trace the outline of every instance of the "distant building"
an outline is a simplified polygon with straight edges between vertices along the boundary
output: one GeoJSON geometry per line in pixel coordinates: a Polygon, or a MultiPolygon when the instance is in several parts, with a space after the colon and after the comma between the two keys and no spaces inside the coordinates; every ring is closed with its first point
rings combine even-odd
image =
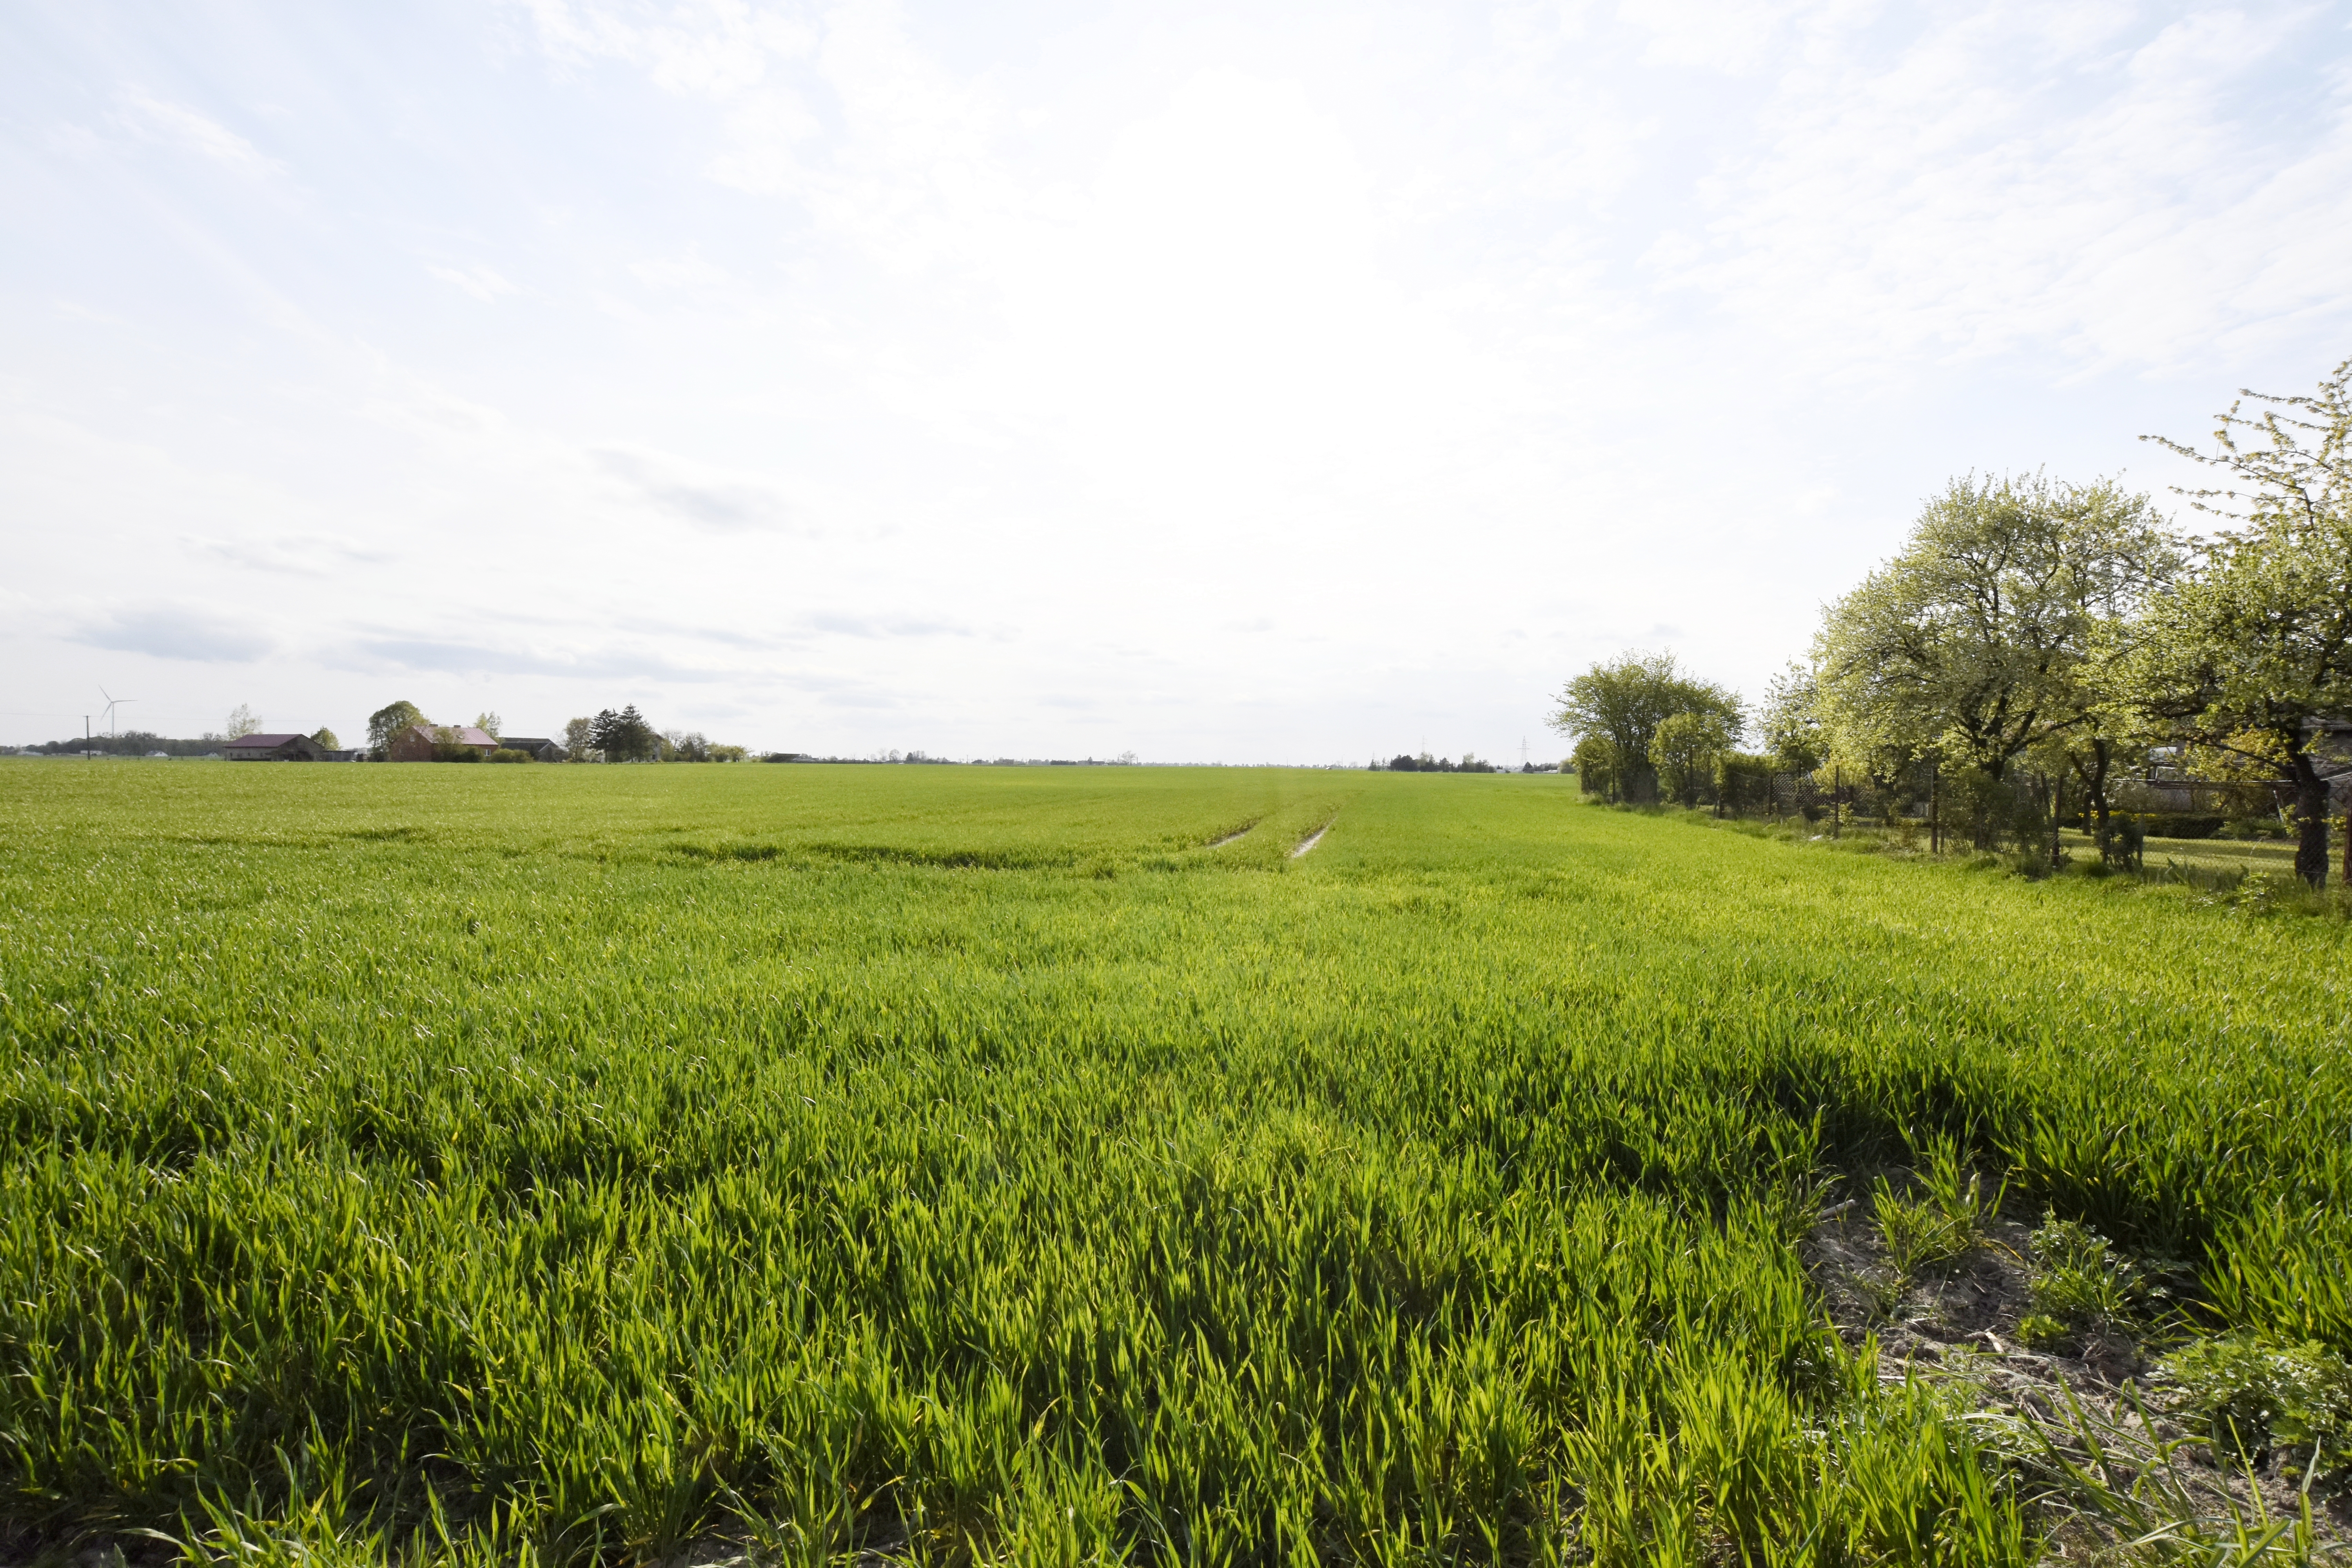
{"type": "MultiPolygon", "coordinates": [[[[2160,810],[2185,813],[2213,811],[2235,791],[2245,789],[2245,784],[2194,779],[2186,773],[2180,748],[2161,746],[2150,752],[2143,786],[2160,810]]],[[[2310,754],[2316,772],[2328,786],[2335,810],[2352,810],[2352,723],[2316,719],[2306,721],[2305,728],[2312,736],[2310,754]]],[[[2293,780],[2284,777],[2258,784],[2270,790],[2283,809],[2293,800],[2293,780]]]]}
{"type": "Polygon", "coordinates": [[[2352,723],[2321,720],[2311,726],[2321,732],[2312,746],[2316,771],[2327,783],[2336,809],[2352,813],[2352,723]]]}
{"type": "Polygon", "coordinates": [[[442,731],[447,731],[456,744],[472,747],[484,755],[499,748],[499,741],[477,726],[412,725],[393,742],[389,748],[389,760],[394,762],[431,762],[442,731]]]}
{"type": "Polygon", "coordinates": [[[566,761],[568,753],[562,745],[550,738],[499,736],[497,743],[503,749],[524,751],[537,761],[553,763],[566,761]]]}
{"type": "Polygon", "coordinates": [[[221,754],[233,761],[288,760],[292,761],[325,761],[326,751],[307,736],[299,734],[252,733],[234,739],[226,744],[221,754]]]}

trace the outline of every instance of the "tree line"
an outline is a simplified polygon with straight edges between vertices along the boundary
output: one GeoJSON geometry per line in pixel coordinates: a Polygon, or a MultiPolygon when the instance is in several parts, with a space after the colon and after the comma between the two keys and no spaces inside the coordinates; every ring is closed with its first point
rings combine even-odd
{"type": "Polygon", "coordinates": [[[1399,753],[1384,763],[1376,760],[1371,765],[1374,771],[1427,772],[1490,773],[1500,771],[1496,764],[1480,759],[1474,753],[1465,752],[1458,762],[1434,756],[1424,751],[1417,754],[1399,753]]]}
{"type": "Polygon", "coordinates": [[[565,746],[572,760],[610,763],[647,762],[706,763],[746,761],[749,753],[744,746],[711,742],[702,731],[676,729],[656,730],[631,703],[619,711],[605,708],[592,717],[578,717],[566,721],[565,746]]]}
{"type": "MultiPolygon", "coordinates": [[[[746,747],[713,743],[700,731],[656,729],[631,703],[618,711],[607,708],[592,716],[568,720],[562,742],[567,761],[577,763],[693,762],[740,762],[747,758],[746,747]]],[[[457,726],[435,724],[415,703],[401,700],[375,711],[369,719],[368,749],[373,760],[385,761],[398,737],[421,725],[434,735],[433,758],[437,761],[467,762],[483,760],[478,748],[460,742],[457,726]]],[[[478,715],[472,725],[497,741],[505,730],[499,714],[487,711],[478,715]]],[[[527,760],[526,752],[491,752],[489,760],[527,760]]]]}
{"type": "MultiPolygon", "coordinates": [[[[2179,492],[2216,524],[2210,535],[2186,532],[2111,479],[2076,485],[2035,474],[1958,478],[1925,504],[1903,548],[1827,609],[1806,659],[1790,662],[1752,714],[1736,693],[1684,671],[1670,655],[1627,654],[1594,666],[1562,690],[1552,723],[1572,736],[1583,789],[1608,799],[1703,801],[1731,811],[1780,801],[1780,783],[1792,781],[1841,813],[1850,800],[1873,804],[1887,817],[1920,811],[1979,847],[2011,840],[2056,853],[2058,824],[2079,819],[2107,859],[2129,857],[2132,834],[2116,820],[2118,788],[2158,765],[2185,790],[2275,805],[2295,839],[2295,873],[2316,889],[2327,879],[2334,792],[2352,769],[2352,359],[2303,396],[2243,393],[2218,420],[2210,448],[2144,437],[2214,470],[2218,483],[2179,492]],[[1762,750],[1738,750],[1752,730],[1762,750]]],[[[2346,876],[2352,880],[2352,817],[2347,817],[2346,876]]]]}

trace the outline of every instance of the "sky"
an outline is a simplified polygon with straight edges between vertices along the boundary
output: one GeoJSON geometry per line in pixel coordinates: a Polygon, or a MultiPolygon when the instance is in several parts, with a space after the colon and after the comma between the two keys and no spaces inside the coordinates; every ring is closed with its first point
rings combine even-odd
{"type": "Polygon", "coordinates": [[[240,703],[274,729],[357,735],[393,700],[536,735],[607,706],[761,751],[1355,764],[1399,752],[1556,760],[1551,696],[1580,669],[1626,648],[1660,649],[1753,697],[1954,475],[2039,469],[2171,495],[2195,470],[2139,437],[2204,437],[2238,388],[2305,392],[2352,351],[2352,6],[2101,4],[1440,4],[537,0],[378,4],[16,0],[0,11],[0,743],[79,734],[86,713],[177,736],[218,730],[240,703]]]}

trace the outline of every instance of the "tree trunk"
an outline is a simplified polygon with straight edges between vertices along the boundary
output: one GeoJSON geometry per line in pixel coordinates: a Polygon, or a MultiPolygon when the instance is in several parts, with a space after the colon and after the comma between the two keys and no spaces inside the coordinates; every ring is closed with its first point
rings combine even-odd
{"type": "Polygon", "coordinates": [[[2107,786],[2112,753],[2110,743],[2102,738],[2091,742],[2092,763],[2083,771],[2089,795],[2087,805],[2095,816],[2095,826],[2086,813],[2086,827],[2093,827],[2095,843],[2104,859],[2110,842],[2110,809],[2107,786]]]}
{"type": "Polygon", "coordinates": [[[2328,818],[2329,793],[2326,781],[2320,776],[2305,744],[2297,747],[2289,759],[2295,788],[2298,838],[2294,872],[2315,889],[2325,889],[2328,871],[2328,818]]]}

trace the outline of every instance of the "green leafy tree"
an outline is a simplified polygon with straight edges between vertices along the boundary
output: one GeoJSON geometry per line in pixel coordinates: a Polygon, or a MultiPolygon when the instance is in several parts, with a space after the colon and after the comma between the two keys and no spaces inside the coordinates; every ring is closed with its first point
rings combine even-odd
{"type": "Polygon", "coordinates": [[[591,722],[590,744],[607,763],[628,763],[657,757],[662,742],[661,738],[631,704],[617,713],[608,709],[599,712],[591,722]]]}
{"type": "Polygon", "coordinates": [[[2231,475],[2229,486],[2186,492],[2199,509],[2236,521],[2210,543],[2200,569],[2157,595],[2140,622],[2112,628],[2103,685],[2126,715],[2156,721],[2192,745],[2282,767],[2294,793],[2297,842],[2295,872],[2315,888],[2326,879],[2329,791],[2318,748],[2325,724],[2352,721],[2352,360],[2347,360],[2311,395],[2285,396],[2244,393],[2218,421],[2213,453],[2159,437],[2161,445],[2231,475]],[[2266,407],[2243,414],[2249,398],[2266,407]]]}
{"type": "Polygon", "coordinates": [[[1684,673],[1670,652],[1651,655],[1629,651],[1611,660],[1601,661],[1570,681],[1557,699],[1560,706],[1549,721],[1553,727],[1579,739],[1597,735],[1611,741],[1617,770],[1615,790],[1625,799],[1649,798],[1654,782],[1648,758],[1659,725],[1674,714],[1686,712],[1717,715],[1738,734],[1743,717],[1738,697],[1727,689],[1684,673]]]}
{"type": "Polygon", "coordinates": [[[331,750],[340,749],[340,742],[336,734],[331,728],[323,726],[311,735],[312,742],[323,748],[331,750]]]}
{"type": "Polygon", "coordinates": [[[260,731],[264,721],[247,705],[240,704],[228,714],[226,729],[226,738],[232,741],[260,731]]]}
{"type": "Polygon", "coordinates": [[[1818,690],[1812,670],[1793,660],[1770,680],[1759,721],[1760,734],[1776,771],[1808,774],[1822,764],[1829,743],[1822,732],[1818,709],[1818,690]]]}
{"type": "Polygon", "coordinates": [[[1619,800],[1619,772],[1615,744],[1603,734],[1587,734],[1579,740],[1568,765],[1578,776],[1580,793],[1599,796],[1612,804],[1619,800]]]}
{"type": "Polygon", "coordinates": [[[414,726],[426,722],[425,713],[412,702],[401,700],[372,713],[368,721],[368,744],[371,751],[380,761],[384,759],[394,741],[414,726]]]}
{"type": "Polygon", "coordinates": [[[2105,672],[2109,689],[2123,707],[2164,723],[2179,741],[2274,770],[2293,789],[2297,839],[2295,872],[2314,887],[2325,886],[2328,865],[2329,787],[2319,750],[2323,722],[2352,720],[2352,528],[2341,517],[2312,521],[2275,517],[2216,541],[2202,570],[2160,595],[2143,619],[2119,634],[2105,672]]]}
{"type": "Polygon", "coordinates": [[[496,740],[502,733],[503,724],[501,717],[496,711],[485,711],[478,714],[474,725],[496,740]]]}
{"type": "Polygon", "coordinates": [[[587,762],[593,748],[593,734],[594,719],[583,716],[572,718],[565,723],[563,743],[569,760],[575,762],[587,762]]]}
{"type": "Polygon", "coordinates": [[[438,726],[434,729],[433,760],[441,763],[478,763],[483,760],[482,753],[476,746],[465,742],[456,726],[438,726]]]}
{"type": "Polygon", "coordinates": [[[1725,751],[1718,752],[1715,760],[1713,783],[1718,806],[1734,814],[1765,805],[1774,773],[1780,771],[1772,755],[1725,751]]]}
{"type": "Polygon", "coordinates": [[[2110,483],[2055,484],[2037,476],[1956,479],[1924,509],[1904,550],[1828,610],[1816,645],[1814,711],[1825,733],[1824,759],[1880,777],[1913,758],[1978,773],[1998,786],[2014,757],[2056,735],[2100,733],[2102,701],[2084,670],[2104,628],[2121,623],[2179,570],[2182,552],[2144,498],[2110,483]]]}
{"type": "Polygon", "coordinates": [[[1686,808],[1696,807],[1702,786],[1712,784],[1718,757],[1732,748],[1736,733],[1720,712],[1685,711],[1671,714],[1660,722],[1651,742],[1648,759],[1665,794],[1681,800],[1686,808]]]}

